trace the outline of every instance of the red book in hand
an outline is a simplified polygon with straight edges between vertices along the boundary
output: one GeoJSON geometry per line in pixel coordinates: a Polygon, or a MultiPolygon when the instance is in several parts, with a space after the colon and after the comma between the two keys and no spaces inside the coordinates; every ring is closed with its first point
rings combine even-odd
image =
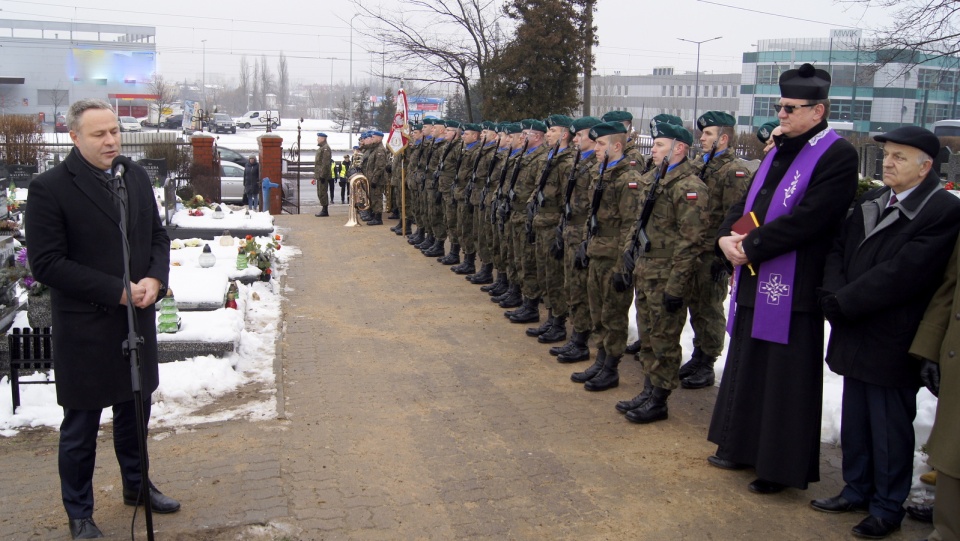
{"type": "Polygon", "coordinates": [[[731,226],[731,230],[736,234],[745,235],[760,226],[759,225],[755,213],[751,211],[747,214],[743,216],[731,226]]]}

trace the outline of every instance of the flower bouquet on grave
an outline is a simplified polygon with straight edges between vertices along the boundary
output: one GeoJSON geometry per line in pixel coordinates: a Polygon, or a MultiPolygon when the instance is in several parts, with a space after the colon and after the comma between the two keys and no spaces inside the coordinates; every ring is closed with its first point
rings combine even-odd
{"type": "MultiPolygon", "coordinates": [[[[279,242],[276,238],[272,238],[262,245],[251,235],[248,235],[239,242],[238,254],[246,255],[246,261],[247,265],[253,265],[261,270],[261,280],[268,281],[272,274],[272,264],[274,259],[275,251],[280,248],[279,242]]],[[[240,268],[238,258],[238,268],[240,268]]]]}

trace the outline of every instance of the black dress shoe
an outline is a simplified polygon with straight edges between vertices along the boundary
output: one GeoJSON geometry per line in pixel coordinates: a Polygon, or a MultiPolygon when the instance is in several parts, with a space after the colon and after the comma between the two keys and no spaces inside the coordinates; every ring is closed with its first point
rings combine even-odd
{"type": "Polygon", "coordinates": [[[785,485],[778,483],[761,479],[758,478],[748,485],[748,489],[752,492],[759,494],[774,494],[783,491],[786,487],[785,485]]]}
{"type": "MultiPolygon", "coordinates": [[[[155,487],[151,487],[150,492],[151,509],[154,513],[165,514],[177,512],[181,506],[178,501],[164,495],[155,487]]],[[[140,500],[140,491],[123,488],[123,495],[124,504],[131,506],[142,504],[140,500]]]]}
{"type": "Polygon", "coordinates": [[[834,497],[811,500],[810,504],[813,509],[823,512],[830,513],[844,513],[857,510],[866,510],[867,506],[863,503],[857,504],[849,501],[840,495],[834,497]]]}
{"type": "Polygon", "coordinates": [[[749,465],[734,462],[720,457],[716,455],[712,455],[707,458],[708,463],[716,467],[727,470],[739,470],[746,469],[749,465]]]}
{"type": "Polygon", "coordinates": [[[916,521],[927,523],[932,523],[933,519],[933,505],[912,505],[907,507],[906,508],[906,514],[916,521]]]}
{"type": "Polygon", "coordinates": [[[871,515],[864,519],[857,525],[852,528],[852,533],[858,537],[872,539],[882,539],[888,536],[892,533],[900,529],[900,524],[888,522],[881,518],[871,515]]]}
{"type": "Polygon", "coordinates": [[[69,519],[69,527],[72,540],[73,539],[82,539],[103,538],[104,536],[91,517],[86,518],[74,519],[69,519]]]}

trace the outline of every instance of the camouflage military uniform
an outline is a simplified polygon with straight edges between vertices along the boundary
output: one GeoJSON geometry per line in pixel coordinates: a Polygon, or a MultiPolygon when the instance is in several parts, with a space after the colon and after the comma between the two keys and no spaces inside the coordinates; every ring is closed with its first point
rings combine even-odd
{"type": "Polygon", "coordinates": [[[642,174],[646,171],[646,159],[645,157],[636,145],[634,139],[629,139],[624,149],[624,159],[628,161],[628,166],[642,174]]]}
{"type": "Polygon", "coordinates": [[[526,214],[526,205],[534,189],[540,174],[546,164],[546,157],[549,150],[545,143],[534,149],[528,149],[521,162],[521,169],[513,191],[515,195],[511,203],[510,222],[512,229],[508,237],[513,245],[513,255],[517,269],[523,296],[529,299],[539,299],[543,295],[537,276],[537,256],[535,246],[529,243],[525,232],[526,214]]]}
{"type": "MultiPolygon", "coordinates": [[[[691,325],[694,331],[694,346],[700,348],[705,356],[716,358],[721,354],[724,343],[726,320],[723,310],[723,302],[727,295],[728,287],[727,279],[719,283],[713,280],[711,268],[718,259],[712,249],[716,240],[716,233],[731,206],[740,201],[747,189],[750,173],[745,164],[729,149],[723,153],[715,156],[705,167],[704,182],[708,190],[708,218],[706,223],[705,248],[700,263],[698,272],[694,275],[688,299],[691,325]]],[[[701,160],[699,170],[704,167],[701,160]]]]}
{"type": "Polygon", "coordinates": [[[466,189],[473,175],[473,166],[482,143],[478,140],[471,145],[464,147],[453,190],[453,197],[455,201],[457,236],[465,254],[476,254],[476,240],[473,217],[475,211],[474,207],[466,204],[466,189]]]}
{"type": "Polygon", "coordinates": [[[400,191],[400,206],[405,207],[406,213],[405,218],[407,225],[416,220],[419,225],[419,213],[417,196],[416,167],[423,148],[422,141],[411,141],[403,153],[405,169],[403,173],[403,180],[405,183],[405,191],[400,191]]]}
{"type": "Polygon", "coordinates": [[[453,185],[457,182],[458,170],[462,162],[460,158],[464,146],[461,139],[458,138],[451,142],[452,147],[443,164],[439,180],[439,190],[442,195],[442,216],[451,245],[460,243],[457,228],[457,206],[453,194],[453,185]]]}
{"type": "Polygon", "coordinates": [[[519,259],[515,254],[515,245],[513,241],[514,233],[513,223],[508,216],[504,219],[499,214],[499,205],[506,204],[509,208],[508,195],[510,178],[518,162],[522,157],[519,149],[513,149],[505,164],[506,170],[500,199],[494,203],[494,210],[497,214],[495,218],[496,223],[495,227],[500,243],[500,255],[506,270],[508,279],[510,283],[519,285],[521,281],[521,269],[519,265],[519,259]]]}
{"type": "MultiPolygon", "coordinates": [[[[664,308],[664,294],[687,299],[704,250],[709,196],[706,187],[696,176],[696,165],[685,159],[669,171],[660,183],[657,199],[645,230],[651,244],[651,250],[639,257],[634,275],[634,280],[639,307],[644,311],[637,316],[641,341],[640,359],[645,373],[655,387],[673,390],[679,385],[678,373],[681,357],[680,336],[687,315],[684,309],[671,313],[664,308]]],[[[641,200],[645,201],[656,171],[641,178],[641,200]]]]}
{"type": "MultiPolygon", "coordinates": [[[[564,194],[563,189],[570,176],[576,152],[574,148],[568,147],[559,152],[554,164],[546,180],[543,191],[543,203],[536,212],[533,222],[534,231],[536,236],[535,245],[537,275],[543,295],[545,306],[553,311],[554,316],[567,317],[568,305],[566,293],[564,289],[564,274],[563,263],[552,256],[549,250],[556,238],[556,228],[559,224],[564,194]]],[[[529,199],[529,203],[535,203],[537,193],[536,188],[529,199]]],[[[548,155],[547,160],[555,159],[548,155]]]]}
{"type": "MultiPolygon", "coordinates": [[[[640,175],[629,165],[629,161],[625,156],[614,165],[608,167],[603,180],[605,185],[597,211],[598,231],[588,240],[587,254],[590,258],[588,269],[587,290],[593,329],[599,348],[606,352],[607,357],[620,358],[626,346],[628,322],[628,311],[631,298],[628,291],[618,292],[613,288],[613,275],[622,266],[621,255],[628,233],[637,216],[637,198],[628,184],[638,182],[640,175]]],[[[599,179],[599,171],[594,169],[589,194],[591,202],[599,179]]]]}
{"type": "Polygon", "coordinates": [[[587,290],[588,271],[575,267],[574,262],[577,249],[586,237],[586,222],[590,213],[591,195],[590,190],[598,164],[596,153],[590,150],[589,155],[581,156],[581,161],[577,168],[577,173],[574,180],[576,184],[570,198],[571,215],[565,225],[563,234],[564,244],[564,271],[566,295],[570,320],[574,331],[581,333],[590,332],[593,327],[587,290]]]}
{"type": "Polygon", "coordinates": [[[510,157],[514,151],[509,147],[499,147],[497,151],[497,161],[490,178],[488,192],[484,201],[485,206],[481,220],[485,223],[488,232],[492,258],[496,269],[501,273],[511,279],[506,258],[502,232],[500,228],[497,214],[497,191],[502,177],[508,175],[514,160],[510,157]]]}
{"type": "Polygon", "coordinates": [[[486,220],[488,207],[485,200],[493,190],[491,187],[493,174],[490,170],[490,164],[496,165],[497,154],[496,141],[491,141],[480,149],[481,157],[477,167],[477,174],[476,183],[472,189],[469,202],[473,207],[472,217],[473,221],[473,228],[476,240],[476,251],[481,260],[485,263],[493,263],[493,242],[489,225],[489,220],[486,220]]]}
{"type": "Polygon", "coordinates": [[[389,153],[381,143],[373,143],[369,161],[365,167],[364,172],[370,182],[371,212],[376,215],[383,212],[383,196],[385,184],[388,180],[388,176],[386,172],[386,168],[389,157],[389,153]]]}
{"type": "Polygon", "coordinates": [[[316,150],[314,166],[314,175],[319,203],[323,207],[329,206],[328,184],[331,180],[331,175],[332,159],[330,147],[325,140],[316,150]]]}
{"type": "Polygon", "coordinates": [[[442,201],[438,204],[436,200],[436,196],[439,185],[435,183],[439,177],[439,172],[438,170],[441,159],[450,143],[442,139],[435,139],[433,154],[428,165],[425,180],[425,201],[427,208],[427,213],[430,226],[436,238],[442,241],[446,240],[448,232],[443,217],[443,208],[442,201]]]}
{"type": "Polygon", "coordinates": [[[412,180],[414,184],[414,197],[416,201],[415,208],[417,209],[416,220],[419,228],[423,229],[426,235],[435,235],[430,218],[429,207],[427,200],[427,189],[430,181],[428,177],[432,175],[428,163],[433,160],[433,156],[437,147],[432,137],[424,137],[421,143],[412,180]]]}

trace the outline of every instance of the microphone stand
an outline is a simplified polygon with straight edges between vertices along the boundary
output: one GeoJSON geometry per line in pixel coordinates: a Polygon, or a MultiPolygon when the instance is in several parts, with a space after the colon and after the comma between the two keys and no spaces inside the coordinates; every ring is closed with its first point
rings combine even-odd
{"type": "MultiPolygon", "coordinates": [[[[141,485],[138,499],[144,501],[147,541],[154,541],[154,536],[150,495],[150,484],[148,472],[146,420],[142,396],[140,350],[143,340],[138,331],[131,288],[129,239],[127,233],[127,199],[126,188],[119,194],[120,210],[120,224],[124,269],[124,287],[127,299],[126,307],[128,328],[127,338],[122,344],[124,353],[129,359],[136,417],[141,473],[141,485]]],[[[124,165],[118,164],[117,176],[122,180],[125,170],[124,165]]]]}

